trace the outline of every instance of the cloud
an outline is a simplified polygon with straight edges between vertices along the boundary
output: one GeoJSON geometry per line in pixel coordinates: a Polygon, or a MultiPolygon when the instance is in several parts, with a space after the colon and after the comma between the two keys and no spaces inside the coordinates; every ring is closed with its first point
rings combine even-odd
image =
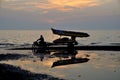
{"type": "Polygon", "coordinates": [[[36,10],[36,9],[39,10],[37,9],[47,10],[51,10],[66,11],[70,11],[75,9],[79,9],[89,7],[99,6],[100,5],[100,1],[96,0],[42,0],[44,1],[33,0],[35,1],[31,0],[28,1],[24,0],[23,1],[17,0],[6,0],[4,1],[8,4],[6,6],[7,8],[16,9],[16,6],[18,10],[24,9],[28,9],[29,7],[36,10]]]}
{"type": "Polygon", "coordinates": [[[3,0],[7,2],[12,1],[18,1],[16,0],[3,0]]]}
{"type": "Polygon", "coordinates": [[[73,10],[78,8],[78,9],[87,7],[91,7],[100,5],[100,3],[96,0],[83,0],[85,1],[81,0],[48,0],[48,2],[46,3],[39,3],[35,6],[41,9],[49,9],[47,10],[52,9],[62,11],[68,11],[73,10]]]}
{"type": "Polygon", "coordinates": [[[49,23],[54,23],[55,21],[50,19],[45,21],[49,23]]]}

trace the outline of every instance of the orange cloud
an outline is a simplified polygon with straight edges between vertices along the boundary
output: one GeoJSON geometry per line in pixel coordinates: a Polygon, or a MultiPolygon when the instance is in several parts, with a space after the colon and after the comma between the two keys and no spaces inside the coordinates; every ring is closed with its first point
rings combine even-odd
{"type": "Polygon", "coordinates": [[[12,1],[18,1],[16,0],[3,0],[7,2],[12,1]]]}
{"type": "Polygon", "coordinates": [[[7,8],[10,8],[11,6],[11,9],[16,9],[17,6],[17,9],[21,10],[22,9],[26,9],[26,10],[30,8],[34,10],[38,9],[47,10],[45,11],[50,10],[67,11],[71,11],[75,9],[79,9],[89,7],[99,6],[101,3],[99,0],[42,0],[44,1],[33,0],[35,1],[31,0],[27,1],[23,0],[24,1],[14,0],[5,0],[5,1],[7,4],[3,6],[7,6],[7,8]]]}
{"type": "Polygon", "coordinates": [[[46,21],[49,23],[54,23],[56,21],[52,20],[50,20],[50,19],[46,21]]]}
{"type": "Polygon", "coordinates": [[[48,0],[48,3],[39,3],[35,6],[42,9],[53,9],[63,11],[69,11],[74,9],[79,8],[91,7],[101,5],[99,4],[101,3],[96,0],[83,0],[85,1],[81,0],[48,0]]]}

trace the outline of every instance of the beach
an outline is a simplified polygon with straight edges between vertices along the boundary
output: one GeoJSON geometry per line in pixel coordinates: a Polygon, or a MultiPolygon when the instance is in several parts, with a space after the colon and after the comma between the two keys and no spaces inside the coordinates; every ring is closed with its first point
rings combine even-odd
{"type": "Polygon", "coordinates": [[[0,0],[0,80],[120,80],[120,0],[63,0],[0,0]]]}
{"type": "MultiPolygon", "coordinates": [[[[48,52],[42,53],[38,51],[34,52],[31,50],[8,50],[11,48],[21,48],[31,47],[33,42],[38,39],[40,35],[43,35],[46,41],[52,42],[55,39],[60,37],[55,35],[54,35],[48,30],[17,30],[1,30],[0,33],[0,71],[2,71],[2,73],[0,73],[0,80],[7,79],[9,78],[13,80],[19,80],[13,75],[18,75],[19,78],[23,80],[37,80],[35,79],[42,80],[69,80],[102,80],[119,80],[120,78],[119,76],[120,72],[120,51],[112,51],[106,50],[108,51],[90,50],[77,50],[75,55],[68,54],[66,51],[48,52]]],[[[93,31],[89,31],[85,31],[90,34],[90,38],[77,38],[77,40],[81,46],[89,46],[87,45],[94,46],[99,45],[99,46],[103,45],[112,46],[120,46],[120,34],[119,30],[117,31],[97,31],[91,30],[93,31]]]]}

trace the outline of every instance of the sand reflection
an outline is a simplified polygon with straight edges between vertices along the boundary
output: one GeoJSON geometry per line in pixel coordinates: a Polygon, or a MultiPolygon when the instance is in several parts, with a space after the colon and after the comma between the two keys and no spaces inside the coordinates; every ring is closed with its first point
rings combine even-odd
{"type": "MultiPolygon", "coordinates": [[[[103,73],[111,72],[110,75],[114,74],[112,73],[116,74],[120,73],[119,69],[120,67],[119,59],[120,55],[118,50],[118,52],[102,51],[77,51],[77,54],[75,55],[74,56],[67,53],[68,54],[61,52],[63,53],[57,52],[45,53],[44,55],[44,59],[41,61],[40,55],[43,54],[37,53],[36,55],[32,54],[31,53],[30,51],[26,51],[26,54],[28,54],[31,56],[27,57],[22,56],[18,59],[12,59],[8,60],[0,61],[0,63],[5,63],[10,64],[15,66],[19,66],[20,68],[24,69],[37,73],[44,73],[53,75],[58,77],[70,79],[78,79],[78,76],[76,75],[80,75],[84,76],[89,75],[88,77],[88,79],[91,75],[92,77],[91,73],[96,73],[95,75],[102,73],[102,71],[106,70],[107,71],[103,73]],[[75,59],[76,61],[82,58],[82,59],[86,58],[90,60],[83,62],[74,62],[75,59]],[[55,64],[57,64],[53,66],[55,67],[52,67],[54,63],[55,64]],[[89,71],[91,72],[88,72],[89,71]]],[[[20,54],[22,53],[20,53],[16,51],[16,53],[20,54]]],[[[97,76],[95,77],[100,77],[98,76],[97,76]]]]}

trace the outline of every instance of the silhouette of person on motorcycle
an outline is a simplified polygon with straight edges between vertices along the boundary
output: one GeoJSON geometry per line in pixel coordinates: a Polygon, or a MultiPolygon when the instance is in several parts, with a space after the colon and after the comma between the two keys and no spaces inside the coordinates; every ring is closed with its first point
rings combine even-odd
{"type": "Polygon", "coordinates": [[[41,35],[39,39],[33,43],[33,47],[42,47],[46,46],[46,42],[44,41],[44,37],[41,35]]]}
{"type": "Polygon", "coordinates": [[[39,39],[37,41],[39,44],[44,43],[44,37],[41,35],[39,39]]]}
{"type": "Polygon", "coordinates": [[[42,47],[45,46],[46,42],[44,41],[44,37],[41,35],[39,39],[38,38],[37,43],[40,44],[38,45],[42,47]]]}

